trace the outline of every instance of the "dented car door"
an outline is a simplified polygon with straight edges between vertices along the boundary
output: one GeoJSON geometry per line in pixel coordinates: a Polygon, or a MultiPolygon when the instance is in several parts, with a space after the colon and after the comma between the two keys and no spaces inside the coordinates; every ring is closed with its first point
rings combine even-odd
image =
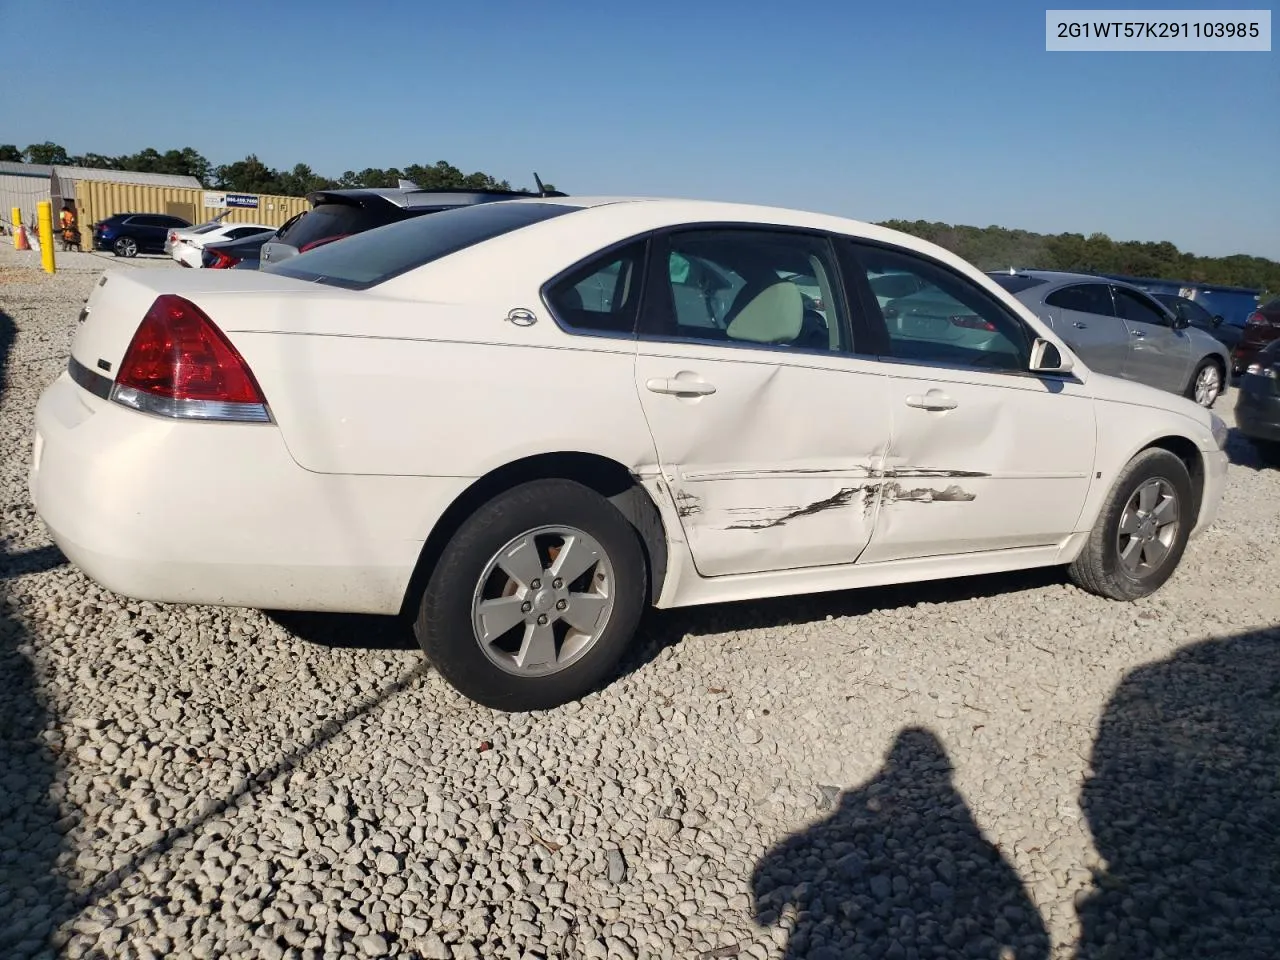
{"type": "Polygon", "coordinates": [[[712,577],[856,562],[871,537],[879,466],[888,439],[887,378],[877,363],[848,355],[848,334],[831,280],[835,273],[826,238],[742,236],[743,230],[719,230],[690,234],[656,246],[636,365],[637,388],[666,482],[697,570],[703,576],[712,577]],[[695,274],[688,264],[715,265],[695,274]],[[714,275],[715,289],[704,285],[714,275]]]}
{"type": "Polygon", "coordinates": [[[1033,333],[1016,314],[970,280],[924,256],[893,246],[851,243],[846,267],[873,328],[880,329],[879,351],[892,378],[888,400],[891,436],[883,467],[883,481],[873,535],[861,562],[869,563],[1054,545],[1074,530],[1090,486],[1096,438],[1094,406],[1083,385],[1071,377],[1036,377],[1028,371],[1033,333]],[[919,279],[936,321],[933,329],[920,326],[908,337],[874,296],[873,281],[882,276],[907,272],[919,279]]]}

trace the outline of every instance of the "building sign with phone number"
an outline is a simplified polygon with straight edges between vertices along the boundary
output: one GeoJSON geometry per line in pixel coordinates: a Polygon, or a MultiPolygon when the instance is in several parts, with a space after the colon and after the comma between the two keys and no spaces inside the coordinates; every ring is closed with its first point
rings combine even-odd
{"type": "Polygon", "coordinates": [[[204,195],[203,204],[205,208],[239,207],[244,208],[259,208],[259,199],[257,195],[234,193],[214,193],[206,192],[204,195]]]}

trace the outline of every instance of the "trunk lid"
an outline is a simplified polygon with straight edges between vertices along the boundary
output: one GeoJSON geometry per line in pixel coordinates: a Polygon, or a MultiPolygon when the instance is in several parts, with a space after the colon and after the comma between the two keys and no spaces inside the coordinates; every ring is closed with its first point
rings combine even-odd
{"type": "MultiPolygon", "coordinates": [[[[224,332],[236,327],[237,308],[252,295],[255,315],[266,315],[284,299],[317,291],[316,286],[299,280],[253,271],[183,271],[131,269],[107,271],[98,281],[80,312],[71,350],[72,358],[93,373],[114,380],[125,353],[143,317],[159,295],[169,293],[184,297],[203,309],[224,332]]],[[[324,287],[323,294],[330,297],[343,292],[324,287]]]]}

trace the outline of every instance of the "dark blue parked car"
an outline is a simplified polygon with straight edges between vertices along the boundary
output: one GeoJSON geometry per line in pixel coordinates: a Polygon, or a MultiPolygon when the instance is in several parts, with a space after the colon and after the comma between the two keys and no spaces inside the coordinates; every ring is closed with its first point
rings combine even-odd
{"type": "Polygon", "coordinates": [[[109,250],[121,257],[135,257],[139,252],[163,253],[166,239],[170,230],[190,227],[191,223],[180,217],[162,214],[138,213],[121,213],[95,223],[93,227],[93,249],[98,250],[109,250]]]}

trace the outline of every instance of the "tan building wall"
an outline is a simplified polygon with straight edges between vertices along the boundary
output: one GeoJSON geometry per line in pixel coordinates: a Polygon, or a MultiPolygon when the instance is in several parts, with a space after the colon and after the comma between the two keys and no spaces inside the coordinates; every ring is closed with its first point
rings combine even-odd
{"type": "Polygon", "coordinates": [[[310,205],[306,198],[248,194],[237,194],[232,191],[194,189],[97,181],[79,180],[74,187],[84,250],[91,249],[93,223],[121,213],[158,213],[182,217],[194,224],[206,222],[229,209],[230,213],[223,219],[223,223],[258,223],[270,226],[280,226],[293,216],[309,209],[310,205]],[[257,207],[226,206],[227,196],[257,200],[257,207]]]}

